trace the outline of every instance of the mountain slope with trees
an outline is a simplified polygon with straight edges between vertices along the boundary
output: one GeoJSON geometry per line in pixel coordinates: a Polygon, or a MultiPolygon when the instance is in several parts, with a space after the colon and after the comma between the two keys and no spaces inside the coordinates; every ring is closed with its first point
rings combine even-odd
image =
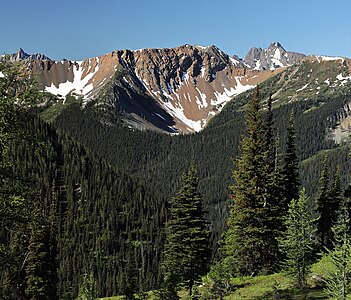
{"type": "MultiPolygon", "coordinates": [[[[242,263],[234,273],[253,275],[276,272],[282,256],[275,242],[286,225],[281,221],[292,193],[296,194],[296,189],[284,194],[287,201],[277,202],[283,191],[280,186],[285,181],[276,181],[284,168],[280,163],[288,164],[286,153],[297,154],[290,156],[295,177],[300,176],[302,185],[311,196],[308,208],[312,208],[317,205],[318,182],[323,166],[322,162],[325,151],[329,153],[329,171],[332,175],[340,165],[341,185],[336,179],[331,191],[344,190],[350,170],[347,145],[339,145],[327,137],[329,130],[344,117],[340,112],[350,100],[350,86],[348,82],[335,86],[328,92],[309,98],[290,99],[288,94],[297,92],[291,85],[315,64],[293,66],[274,76],[261,85],[259,95],[252,91],[240,95],[227,105],[201,133],[175,136],[151,131],[138,131],[124,126],[113,111],[90,104],[83,105],[82,99],[71,98],[57,111],[44,105],[38,107],[18,105],[18,100],[46,97],[50,95],[31,90],[16,77],[10,78],[3,61],[0,80],[2,96],[0,109],[3,125],[0,132],[1,158],[1,181],[2,221],[0,230],[1,252],[0,260],[4,263],[0,275],[2,297],[10,299],[73,299],[88,286],[92,295],[105,296],[123,294],[133,300],[134,294],[160,287],[163,280],[162,267],[167,220],[172,214],[169,204],[170,199],[179,200],[187,190],[179,179],[194,156],[199,180],[189,171],[190,190],[194,192],[194,204],[198,209],[202,194],[201,228],[207,224],[212,233],[208,242],[211,258],[219,259],[217,244],[227,225],[239,229],[251,222],[248,226],[257,242],[267,246],[263,251],[251,243],[242,243],[242,247],[251,247],[245,262],[241,250],[226,253],[242,263]],[[226,224],[232,200],[235,217],[226,224]],[[294,129],[287,121],[294,111],[294,129]],[[15,94],[7,95],[14,87],[15,94]],[[238,212],[242,213],[242,219],[238,219],[238,212]],[[227,199],[231,192],[235,197],[227,199]],[[234,168],[234,182],[231,176],[234,168]]],[[[196,278],[190,277],[188,272],[179,276],[191,291],[196,278]]],[[[240,236],[237,230],[228,241],[249,241],[246,236],[240,236]]],[[[344,65],[334,62],[336,75],[344,65]]],[[[197,261],[193,265],[184,267],[185,272],[196,265],[197,261]]]]}

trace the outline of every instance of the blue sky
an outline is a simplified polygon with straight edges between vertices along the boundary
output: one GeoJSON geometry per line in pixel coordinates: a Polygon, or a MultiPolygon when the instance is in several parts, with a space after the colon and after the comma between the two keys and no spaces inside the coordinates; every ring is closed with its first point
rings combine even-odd
{"type": "Polygon", "coordinates": [[[179,0],[175,1],[159,0],[101,0],[97,1],[67,0],[36,0],[26,1],[0,0],[0,26],[1,30],[0,45],[0,53],[14,53],[21,47],[28,53],[43,53],[53,59],[61,60],[63,58],[79,60],[107,53],[117,49],[129,49],[173,47],[184,44],[208,45],[214,44],[230,55],[237,54],[242,58],[251,47],[267,47],[272,41],[280,41],[286,50],[301,52],[307,54],[319,54],[351,57],[351,0],[345,0],[265,0],[223,0],[212,1],[204,0],[179,0]]]}

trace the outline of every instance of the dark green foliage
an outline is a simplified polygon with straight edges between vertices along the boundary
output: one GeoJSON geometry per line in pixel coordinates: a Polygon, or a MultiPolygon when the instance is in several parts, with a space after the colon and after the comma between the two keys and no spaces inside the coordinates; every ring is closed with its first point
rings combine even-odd
{"type": "Polygon", "coordinates": [[[78,295],[77,300],[96,300],[96,284],[92,273],[88,274],[84,274],[83,280],[80,286],[78,295]]]}
{"type": "Polygon", "coordinates": [[[64,135],[60,134],[34,116],[27,113],[26,108],[36,100],[35,85],[24,76],[19,76],[20,68],[6,61],[0,64],[1,70],[5,76],[0,78],[0,128],[0,214],[0,259],[2,263],[0,270],[0,297],[11,299],[56,299],[58,295],[62,299],[74,299],[82,282],[84,270],[91,270],[96,282],[96,291],[99,296],[115,295],[123,292],[127,282],[138,292],[156,287],[160,281],[160,264],[163,247],[163,227],[166,211],[163,199],[140,182],[111,167],[100,159],[96,159],[83,148],[64,135]]]}
{"type": "MultiPolygon", "coordinates": [[[[145,179],[150,188],[157,190],[165,197],[176,192],[178,179],[190,161],[189,153],[200,153],[197,165],[199,176],[199,190],[203,196],[204,208],[208,213],[207,217],[213,227],[211,241],[212,253],[216,253],[217,242],[225,227],[225,221],[228,216],[228,210],[226,204],[228,187],[231,183],[231,170],[230,157],[236,157],[239,153],[240,137],[244,129],[246,104],[252,97],[253,90],[238,96],[231,102],[226,105],[220,114],[212,119],[206,128],[201,132],[196,134],[171,136],[151,131],[138,131],[121,126],[119,120],[111,116],[111,111],[96,110],[89,104],[82,108],[78,104],[73,104],[62,111],[53,124],[61,130],[80,142],[96,156],[104,158],[108,163],[125,171],[134,177],[145,179]]],[[[345,147],[335,148],[334,142],[326,138],[327,131],[337,123],[337,111],[343,107],[349,100],[350,91],[346,89],[329,94],[320,94],[302,101],[296,101],[278,106],[274,95],[273,115],[276,131],[279,135],[278,152],[285,152],[287,120],[292,109],[295,113],[296,140],[298,161],[302,161],[300,172],[301,184],[305,187],[314,202],[317,191],[318,180],[321,169],[321,157],[318,153],[324,149],[334,148],[331,157],[331,172],[334,172],[337,164],[341,165],[342,187],[347,183],[345,175],[349,170],[349,159],[345,147]]],[[[276,93],[275,85],[281,78],[280,74],[262,84],[260,88],[262,99],[267,100],[270,94],[276,93]]],[[[280,171],[275,176],[281,180],[280,171]]]]}
{"type": "Polygon", "coordinates": [[[57,299],[56,288],[57,279],[56,275],[55,248],[54,244],[55,236],[51,240],[52,225],[42,218],[38,218],[34,211],[47,216],[42,208],[45,205],[40,202],[48,200],[39,190],[32,186],[26,175],[20,172],[12,158],[14,145],[20,143],[25,147],[31,147],[36,151],[40,151],[41,147],[36,137],[36,133],[31,134],[26,125],[31,116],[28,111],[31,106],[42,99],[42,94],[36,90],[36,85],[23,63],[12,63],[5,57],[0,64],[0,71],[5,75],[0,78],[0,208],[0,259],[1,263],[0,274],[0,297],[6,299],[57,299]]]}
{"type": "Polygon", "coordinates": [[[177,283],[175,279],[173,283],[171,279],[170,281],[164,282],[163,287],[156,291],[155,295],[157,300],[179,300],[180,298],[177,293],[177,289],[176,287],[177,283]]]}
{"type": "MultiPolygon", "coordinates": [[[[179,177],[190,161],[189,153],[198,153],[199,190],[203,196],[205,210],[214,230],[211,239],[212,253],[216,253],[216,243],[224,227],[227,211],[225,203],[230,177],[231,165],[228,158],[237,156],[240,136],[244,128],[244,112],[252,91],[238,97],[223,109],[221,114],[212,120],[205,130],[199,134],[172,136],[146,131],[137,131],[122,127],[111,111],[95,110],[89,103],[83,108],[75,101],[46,116],[61,133],[57,132],[38,120],[27,117],[29,137],[40,135],[41,147],[33,147],[27,133],[21,127],[22,137],[16,141],[12,135],[8,161],[0,167],[0,192],[7,195],[1,199],[6,205],[1,207],[0,230],[2,248],[0,252],[0,281],[8,287],[12,298],[19,299],[24,298],[30,268],[23,265],[31,241],[33,254],[36,245],[47,245],[46,234],[31,235],[27,227],[35,202],[40,201],[44,219],[49,218],[52,203],[57,203],[57,226],[50,226],[50,238],[56,235],[59,280],[58,291],[61,299],[72,299],[77,296],[86,269],[94,275],[98,297],[124,293],[126,286],[137,292],[158,287],[161,280],[160,265],[162,258],[164,238],[163,225],[166,217],[166,206],[163,199],[177,190],[179,177]],[[85,148],[75,142],[65,134],[80,142],[85,148]],[[17,177],[9,179],[8,174],[13,174],[17,177]],[[25,177],[26,184],[17,178],[25,177]],[[21,289],[10,289],[20,284],[21,289]],[[28,192],[30,186],[34,193],[28,192]]],[[[301,171],[301,181],[315,195],[321,167],[321,158],[318,151],[335,147],[334,143],[326,138],[326,131],[337,123],[336,111],[349,101],[350,92],[346,89],[275,107],[272,115],[266,114],[266,124],[271,124],[273,115],[280,139],[280,149],[285,150],[286,140],[286,117],[293,108],[295,112],[296,124],[296,148],[298,161],[303,160],[301,171]]],[[[273,194],[281,184],[278,180],[281,176],[277,163],[274,171],[264,181],[266,206],[260,210],[256,221],[266,230],[254,233],[261,239],[266,241],[273,229],[282,226],[280,220],[274,221],[274,216],[284,212],[279,193],[273,194]]],[[[343,186],[349,165],[346,146],[331,150],[331,174],[335,169],[336,164],[340,164],[343,186]]],[[[279,146],[272,142],[272,126],[262,126],[264,149],[271,149],[262,153],[262,158],[272,171],[272,151],[279,146]]],[[[261,89],[262,99],[268,99],[270,93],[276,93],[273,87],[283,78],[278,76],[265,83],[261,89]]],[[[0,131],[4,129],[18,134],[15,119],[9,113],[5,123],[11,120],[11,126],[0,126],[0,131]]],[[[262,247],[260,251],[275,252],[274,243],[270,243],[268,248],[262,247]]],[[[237,267],[234,261],[228,261],[228,267],[237,267]]],[[[50,241],[50,248],[54,253],[55,241],[50,241]]],[[[2,111],[10,111],[5,105],[2,111]]],[[[275,258],[275,253],[266,262],[275,258]]]]}
{"type": "MultiPolygon", "coordinates": [[[[101,160],[95,159],[80,146],[65,136],[57,134],[54,130],[37,119],[28,119],[28,129],[36,133],[41,141],[45,141],[45,148],[39,149],[20,143],[13,145],[11,152],[11,158],[14,170],[28,182],[33,190],[39,190],[43,197],[42,208],[48,217],[52,206],[50,202],[56,201],[57,221],[57,254],[59,283],[58,294],[61,299],[74,299],[78,294],[85,270],[91,270],[94,277],[98,296],[110,296],[124,293],[125,282],[130,282],[130,273],[124,271],[129,269],[133,270],[135,283],[134,288],[137,292],[157,287],[160,281],[160,264],[163,248],[163,227],[166,211],[163,198],[149,190],[145,185],[114,169],[101,160]],[[135,262],[134,266],[129,265],[135,262]]],[[[41,251],[42,239],[41,235],[35,239],[39,248],[33,243],[32,251],[41,251]]],[[[18,254],[18,264],[23,264],[23,258],[18,254]]],[[[27,248],[29,240],[22,246],[27,248]]],[[[21,280],[25,281],[25,273],[21,280]]],[[[19,237],[19,241],[26,241],[19,237]]]]}
{"type": "Polygon", "coordinates": [[[313,261],[314,248],[316,243],[315,236],[316,228],[315,223],[308,209],[308,196],[307,196],[304,188],[303,188],[298,199],[294,199],[290,202],[288,212],[285,221],[286,231],[283,238],[280,239],[280,246],[285,254],[286,256],[285,266],[296,280],[296,285],[300,288],[304,288],[306,285],[306,278],[309,268],[313,261]]]}
{"type": "Polygon", "coordinates": [[[207,298],[212,299],[212,298],[217,299],[223,299],[230,291],[231,286],[230,282],[232,270],[232,264],[226,264],[227,261],[223,260],[224,261],[219,261],[212,265],[211,269],[208,275],[207,286],[205,284],[205,293],[207,294],[207,298]]]}
{"type": "Polygon", "coordinates": [[[327,164],[328,160],[328,156],[325,156],[323,167],[319,182],[319,193],[317,199],[318,210],[320,215],[318,222],[318,232],[320,240],[320,244],[322,251],[326,247],[331,250],[332,234],[331,230],[332,221],[329,215],[330,198],[331,196],[329,188],[329,182],[330,182],[328,166],[327,164]]]}
{"type": "Polygon", "coordinates": [[[182,177],[179,190],[176,196],[171,199],[170,206],[170,216],[166,226],[166,231],[165,254],[163,265],[165,277],[165,285],[174,289],[176,284],[184,284],[189,291],[190,296],[192,293],[192,289],[197,280],[206,273],[210,261],[209,234],[207,223],[205,219],[205,213],[202,206],[202,198],[198,191],[198,179],[194,162],[193,160],[188,170],[182,177]]]}
{"type": "Polygon", "coordinates": [[[56,256],[56,247],[49,243],[57,237],[51,237],[50,224],[45,224],[45,222],[41,216],[37,215],[38,221],[33,223],[30,228],[31,232],[25,264],[26,278],[26,293],[27,299],[45,300],[57,299],[56,285],[57,283],[57,265],[55,260],[56,256]]]}
{"type": "Polygon", "coordinates": [[[319,214],[318,227],[318,231],[320,242],[320,250],[323,251],[327,248],[331,250],[333,247],[334,235],[332,231],[332,226],[336,223],[340,206],[342,201],[341,196],[342,193],[340,183],[340,176],[339,169],[337,169],[333,182],[330,185],[330,179],[328,167],[328,161],[329,157],[326,155],[323,165],[323,169],[321,174],[319,184],[320,182],[319,193],[317,199],[318,210],[319,214]]]}
{"type": "Polygon", "coordinates": [[[349,264],[351,257],[350,231],[349,226],[350,220],[348,208],[348,203],[349,199],[344,199],[343,203],[342,203],[338,219],[332,229],[334,234],[333,246],[333,250],[329,249],[326,249],[334,268],[325,280],[326,286],[325,291],[330,298],[343,300],[347,299],[347,295],[349,294],[349,286],[350,275],[349,264]]]}
{"type": "Polygon", "coordinates": [[[228,222],[228,230],[225,235],[224,256],[226,261],[231,260],[237,274],[244,275],[252,275],[260,273],[268,273],[274,270],[278,254],[278,247],[275,232],[273,228],[278,224],[274,224],[275,211],[277,204],[273,187],[271,175],[270,168],[275,168],[272,163],[276,160],[271,156],[274,151],[270,150],[274,144],[270,136],[267,143],[267,137],[271,135],[270,130],[271,124],[263,130],[260,102],[260,96],[258,90],[250,102],[247,109],[246,125],[247,127],[246,131],[242,138],[241,150],[241,154],[236,161],[236,168],[233,173],[234,183],[230,188],[232,192],[232,202],[230,216],[228,222]]]}
{"type": "Polygon", "coordinates": [[[294,111],[292,111],[290,115],[290,121],[289,126],[287,132],[287,136],[286,149],[284,159],[284,165],[282,173],[283,179],[283,184],[284,188],[283,191],[283,195],[286,204],[291,202],[292,199],[298,199],[299,195],[299,188],[300,184],[299,173],[299,163],[297,155],[296,138],[295,124],[295,120],[294,111]]]}

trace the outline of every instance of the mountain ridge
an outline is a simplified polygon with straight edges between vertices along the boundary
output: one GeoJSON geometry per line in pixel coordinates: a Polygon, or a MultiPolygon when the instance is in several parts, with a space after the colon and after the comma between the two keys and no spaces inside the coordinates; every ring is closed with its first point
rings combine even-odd
{"type": "MultiPolygon", "coordinates": [[[[46,59],[26,59],[27,63],[34,73],[38,75],[39,88],[55,95],[64,102],[67,96],[72,95],[77,98],[82,98],[83,106],[90,102],[97,106],[102,106],[109,110],[114,110],[127,126],[142,129],[160,130],[171,133],[185,133],[201,131],[209,120],[223,108],[225,104],[239,94],[252,88],[288,67],[313,58],[294,52],[287,52],[280,43],[276,42],[271,44],[267,49],[255,48],[250,49],[244,60],[236,56],[230,56],[214,45],[207,46],[191,45],[187,44],[173,48],[149,48],[134,50],[117,50],[107,54],[81,61],[71,61],[67,60],[57,61],[46,59]]],[[[335,60],[340,58],[316,57],[317,61],[335,60]]],[[[27,54],[22,57],[32,57],[27,54]]]]}

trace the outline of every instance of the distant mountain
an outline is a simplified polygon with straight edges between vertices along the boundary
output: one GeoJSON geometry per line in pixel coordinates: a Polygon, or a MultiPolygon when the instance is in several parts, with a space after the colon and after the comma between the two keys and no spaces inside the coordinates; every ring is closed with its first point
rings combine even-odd
{"type": "Polygon", "coordinates": [[[231,57],[213,45],[207,47],[187,45],[174,48],[130,50],[120,50],[98,57],[79,62],[69,61],[31,61],[31,67],[39,76],[40,88],[63,98],[67,95],[72,93],[83,98],[84,105],[93,100],[97,106],[105,105],[116,110],[127,125],[131,127],[158,129],[169,132],[192,132],[201,130],[212,116],[216,114],[232,97],[255,86],[272,75],[272,71],[264,72],[249,69],[239,60],[231,57]]]}
{"type": "Polygon", "coordinates": [[[51,59],[44,55],[39,53],[33,54],[29,54],[25,52],[21,47],[16,53],[10,54],[10,59],[11,61],[28,60],[51,60],[51,59]]]}
{"type": "Polygon", "coordinates": [[[267,49],[257,48],[251,48],[244,58],[244,63],[251,68],[258,70],[274,70],[278,68],[292,65],[301,61],[306,55],[300,53],[292,52],[287,52],[280,43],[276,42],[271,43],[267,49]]]}
{"type": "MultiPolygon", "coordinates": [[[[329,82],[349,82],[349,73],[341,70],[343,64],[350,63],[344,58],[320,56],[307,57],[303,54],[287,51],[277,42],[272,44],[266,49],[252,48],[242,61],[237,55],[231,57],[213,45],[205,47],[201,46],[185,45],[173,48],[129,50],[117,50],[107,54],[82,61],[52,61],[42,54],[28,55],[21,49],[10,57],[14,60],[25,59],[38,78],[39,88],[57,96],[58,102],[51,105],[58,105],[61,109],[69,96],[82,100],[82,108],[87,104],[109,111],[126,125],[133,128],[159,130],[171,133],[194,132],[202,130],[211,118],[223,109],[225,104],[241,93],[253,88],[273,76],[282,72],[289,66],[295,66],[298,70],[300,65],[310,69],[301,73],[300,78],[290,81],[288,74],[278,83],[282,84],[280,93],[285,93],[287,87],[293,86],[287,99],[292,102],[296,97],[303,95],[311,97],[321,91],[314,91],[315,82],[311,81],[316,73],[321,79],[331,72],[324,68],[330,61],[335,72],[328,77],[329,82]]],[[[329,88],[336,86],[331,83],[329,88]]],[[[323,84],[317,87],[324,88],[323,84]]]]}

